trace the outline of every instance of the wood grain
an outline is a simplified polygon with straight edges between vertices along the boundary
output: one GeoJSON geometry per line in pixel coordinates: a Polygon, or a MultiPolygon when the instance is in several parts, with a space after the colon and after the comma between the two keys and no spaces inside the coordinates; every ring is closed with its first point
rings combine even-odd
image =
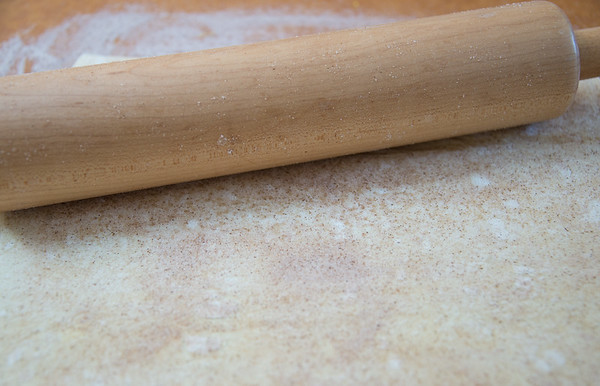
{"type": "Polygon", "coordinates": [[[580,79],[588,79],[600,76],[600,27],[595,27],[577,31],[575,31],[575,35],[579,50],[581,71],[580,75],[580,79]]]}
{"type": "Polygon", "coordinates": [[[2,78],[0,82],[1,151],[0,210],[9,210],[54,203],[379,149],[544,120],[560,115],[569,106],[578,85],[578,58],[570,24],[560,9],[548,2],[533,2],[374,27],[277,41],[105,65],[2,78]]]}

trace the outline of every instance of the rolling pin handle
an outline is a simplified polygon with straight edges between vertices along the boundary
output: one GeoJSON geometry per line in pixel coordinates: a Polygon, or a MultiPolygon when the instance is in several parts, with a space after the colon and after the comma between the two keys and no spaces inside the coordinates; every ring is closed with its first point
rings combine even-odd
{"type": "Polygon", "coordinates": [[[600,76],[600,27],[596,27],[592,28],[582,29],[574,32],[576,41],[579,49],[580,65],[580,80],[588,79],[600,76]]]}

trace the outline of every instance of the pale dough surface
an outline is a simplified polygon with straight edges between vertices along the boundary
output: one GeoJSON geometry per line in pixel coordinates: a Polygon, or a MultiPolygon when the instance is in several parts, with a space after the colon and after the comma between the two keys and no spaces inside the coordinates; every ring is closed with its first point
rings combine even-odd
{"type": "Polygon", "coordinates": [[[199,383],[288,384],[408,383],[591,384],[600,379],[600,172],[600,80],[582,81],[575,103],[562,118],[530,126],[378,152],[0,215],[0,372],[3,384],[41,384],[122,383],[145,384],[199,383]]]}

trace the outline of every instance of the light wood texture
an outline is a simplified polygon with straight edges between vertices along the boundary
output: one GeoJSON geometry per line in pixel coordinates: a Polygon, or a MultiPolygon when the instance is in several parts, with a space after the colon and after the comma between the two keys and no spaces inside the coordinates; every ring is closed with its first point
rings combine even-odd
{"type": "Polygon", "coordinates": [[[600,27],[596,27],[575,31],[576,40],[579,48],[581,72],[580,75],[580,79],[588,79],[600,76],[600,27]]]}
{"type": "Polygon", "coordinates": [[[569,106],[578,85],[578,58],[570,24],[560,9],[547,2],[532,2],[369,28],[129,62],[0,79],[1,155],[0,210],[11,210],[331,157],[534,122],[558,116],[569,106]]]}

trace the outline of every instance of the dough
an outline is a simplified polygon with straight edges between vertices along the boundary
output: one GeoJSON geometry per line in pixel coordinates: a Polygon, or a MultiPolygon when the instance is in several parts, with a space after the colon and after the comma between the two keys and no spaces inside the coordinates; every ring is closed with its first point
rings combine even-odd
{"type": "Polygon", "coordinates": [[[120,382],[309,383],[389,383],[400,381],[411,383],[590,383],[597,380],[600,342],[599,263],[599,118],[600,80],[582,81],[575,103],[562,118],[529,126],[360,155],[4,214],[0,228],[0,331],[0,371],[7,383],[120,382]]]}

